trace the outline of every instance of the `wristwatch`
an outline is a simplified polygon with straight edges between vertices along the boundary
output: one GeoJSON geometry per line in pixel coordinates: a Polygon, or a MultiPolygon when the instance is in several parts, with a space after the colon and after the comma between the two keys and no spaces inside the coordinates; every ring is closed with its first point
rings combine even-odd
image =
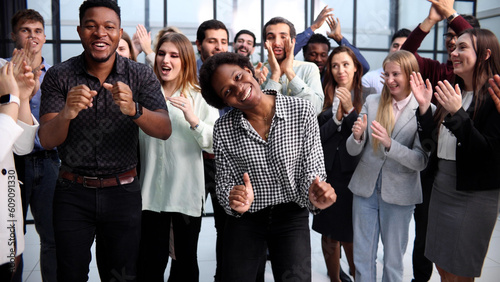
{"type": "Polygon", "coordinates": [[[130,118],[133,120],[138,119],[141,115],[142,117],[143,111],[143,106],[137,102],[135,104],[136,113],[134,116],[130,116],[130,118]]]}
{"type": "Polygon", "coordinates": [[[1,105],[5,105],[11,103],[16,103],[19,107],[20,105],[20,101],[19,97],[9,94],[4,95],[0,96],[0,103],[1,105]]]}
{"type": "Polygon", "coordinates": [[[456,12],[454,13],[447,18],[447,23],[450,24],[455,18],[459,16],[459,13],[456,12]]]}

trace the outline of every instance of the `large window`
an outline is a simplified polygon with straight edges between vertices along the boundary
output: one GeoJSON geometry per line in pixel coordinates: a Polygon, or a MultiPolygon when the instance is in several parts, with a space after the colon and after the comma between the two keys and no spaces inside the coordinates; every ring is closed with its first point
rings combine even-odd
{"type": "MultiPolygon", "coordinates": [[[[153,41],[157,32],[165,26],[176,26],[194,43],[196,39],[196,30],[203,21],[215,18],[225,23],[229,31],[231,45],[236,33],[242,29],[248,29],[254,32],[257,38],[257,47],[251,61],[266,60],[267,53],[262,46],[262,25],[273,16],[282,16],[293,22],[298,33],[308,27],[326,4],[334,9],[335,17],[340,19],[343,35],[360,49],[374,70],[380,66],[387,53],[392,34],[398,29],[405,28],[412,30],[425,18],[431,5],[426,1],[381,0],[377,1],[367,0],[340,1],[336,0],[188,0],[183,1],[171,0],[117,0],[122,10],[122,26],[129,35],[133,36],[137,24],[142,24],[151,31],[153,41]]],[[[46,20],[47,43],[43,50],[43,54],[49,64],[54,64],[83,52],[76,29],[78,22],[78,11],[81,1],[65,0],[53,0],[49,1],[27,0],[27,7],[39,11],[46,20]]],[[[490,29],[498,36],[500,32],[500,2],[495,0],[472,1],[468,0],[456,0],[455,5],[456,10],[463,14],[476,14],[483,27],[490,29]]],[[[424,56],[444,61],[446,56],[443,45],[444,24],[440,23],[424,40],[419,51],[424,56]]],[[[326,34],[328,28],[326,24],[316,32],[326,34]]],[[[5,34],[1,44],[9,43],[9,37],[5,34]]],[[[144,62],[144,56],[139,56],[139,60],[144,62]]],[[[8,19],[3,19],[4,24],[8,25],[8,19]]],[[[296,59],[302,59],[300,52],[296,59]]],[[[336,45],[332,40],[332,47],[336,45]]]]}

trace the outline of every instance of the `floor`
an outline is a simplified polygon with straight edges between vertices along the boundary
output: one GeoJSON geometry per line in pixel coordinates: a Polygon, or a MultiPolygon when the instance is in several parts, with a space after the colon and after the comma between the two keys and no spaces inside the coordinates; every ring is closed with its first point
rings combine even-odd
{"type": "MultiPolygon", "coordinates": [[[[215,268],[215,231],[213,217],[204,217],[202,221],[202,225],[200,237],[198,254],[200,273],[200,282],[206,282],[213,281],[213,277],[215,268]]],[[[35,229],[34,225],[28,225],[26,237],[26,249],[24,254],[25,264],[23,276],[23,281],[34,282],[41,282],[39,262],[39,239],[35,229]]],[[[500,281],[500,223],[497,223],[491,240],[488,254],[483,269],[481,277],[475,280],[479,282],[489,282],[500,281]]],[[[311,232],[312,262],[312,278],[313,282],[325,282],[329,281],[321,250],[320,235],[312,230],[311,232]]],[[[412,275],[411,251],[413,248],[413,242],[410,240],[404,259],[404,277],[403,281],[411,281],[412,275]]],[[[90,264],[89,282],[100,281],[99,278],[95,261],[94,259],[90,264]]],[[[381,281],[381,264],[383,255],[381,249],[380,244],[377,263],[377,273],[378,277],[377,281],[381,281]]],[[[269,261],[267,263],[265,281],[274,281],[269,261]]],[[[440,281],[438,273],[435,269],[430,281],[435,282],[440,281]]],[[[343,254],[342,267],[347,273],[348,267],[347,262],[343,254]]],[[[410,238],[414,237],[414,224],[412,220],[410,227],[410,238]]],[[[167,281],[169,270],[167,269],[165,277],[165,281],[167,281]]],[[[211,203],[207,203],[207,207],[211,207],[211,203]]],[[[96,252],[93,248],[93,254],[96,252]]]]}

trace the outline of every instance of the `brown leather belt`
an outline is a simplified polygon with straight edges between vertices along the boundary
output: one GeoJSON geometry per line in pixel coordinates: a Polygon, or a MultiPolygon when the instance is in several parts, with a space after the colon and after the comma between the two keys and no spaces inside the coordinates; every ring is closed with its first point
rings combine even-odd
{"type": "Polygon", "coordinates": [[[87,188],[101,188],[129,184],[133,182],[134,178],[137,174],[136,168],[133,169],[117,175],[116,176],[106,177],[105,178],[101,177],[83,176],[66,171],[60,171],[59,177],[65,179],[70,180],[82,185],[87,188]]]}
{"type": "Polygon", "coordinates": [[[215,155],[213,154],[208,153],[204,151],[203,152],[203,158],[206,159],[215,159],[215,155]]]}

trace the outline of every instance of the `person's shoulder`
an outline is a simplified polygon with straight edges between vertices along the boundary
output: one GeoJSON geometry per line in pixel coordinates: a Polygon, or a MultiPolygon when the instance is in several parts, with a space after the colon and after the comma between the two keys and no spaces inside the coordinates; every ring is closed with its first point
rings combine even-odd
{"type": "Polygon", "coordinates": [[[313,106],[311,102],[303,98],[299,97],[291,96],[287,96],[280,93],[276,94],[277,98],[276,97],[277,104],[280,104],[283,109],[283,111],[287,112],[291,114],[295,114],[299,113],[304,114],[310,113],[315,114],[315,111],[313,106]]]}
{"type": "Polygon", "coordinates": [[[315,69],[319,71],[319,69],[316,64],[312,63],[313,62],[308,62],[304,61],[294,60],[293,65],[293,67],[300,68],[311,69],[315,69]]]}
{"type": "Polygon", "coordinates": [[[78,55],[70,58],[60,63],[56,64],[52,66],[46,67],[47,71],[48,72],[52,73],[57,72],[68,73],[72,73],[76,72],[79,68],[83,67],[83,61],[81,57],[81,55],[78,55]]]}
{"type": "Polygon", "coordinates": [[[376,94],[372,94],[367,96],[366,98],[366,102],[367,104],[376,103],[374,102],[378,103],[380,101],[381,95],[380,93],[376,94]]]}

